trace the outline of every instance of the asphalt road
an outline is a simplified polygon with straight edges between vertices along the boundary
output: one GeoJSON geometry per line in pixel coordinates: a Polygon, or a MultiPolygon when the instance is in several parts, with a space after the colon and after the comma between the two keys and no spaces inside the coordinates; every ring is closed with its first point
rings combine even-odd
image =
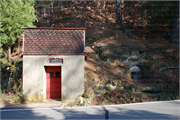
{"type": "Polygon", "coordinates": [[[146,120],[146,119],[150,120],[151,119],[176,120],[180,120],[180,100],[177,100],[173,101],[165,101],[159,102],[139,103],[128,104],[116,105],[100,106],[88,107],[84,107],[64,108],[42,108],[22,109],[2,109],[1,112],[1,119],[28,119],[47,120],[51,119],[55,120],[74,119],[80,120],[78,119],[101,119],[105,120],[106,119],[119,120],[130,119],[137,120],[141,119],[146,120]]]}

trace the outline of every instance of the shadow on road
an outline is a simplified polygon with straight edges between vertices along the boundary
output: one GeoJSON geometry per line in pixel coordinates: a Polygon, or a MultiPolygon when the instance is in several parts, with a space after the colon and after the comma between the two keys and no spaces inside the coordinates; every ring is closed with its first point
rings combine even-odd
{"type": "Polygon", "coordinates": [[[23,119],[34,119],[41,120],[52,119],[54,118],[46,115],[44,115],[42,114],[33,110],[34,109],[30,110],[32,109],[23,109],[25,110],[21,109],[2,109],[1,112],[1,120],[6,119],[18,119],[16,120],[23,119]]]}
{"type": "Polygon", "coordinates": [[[85,107],[63,108],[46,108],[26,109],[5,109],[1,110],[1,119],[34,119],[43,120],[56,119],[60,120],[75,119],[77,120],[82,119],[91,119],[114,120],[119,120],[130,119],[134,120],[145,119],[169,119],[174,120],[174,119],[178,120],[180,118],[179,113],[178,115],[180,109],[178,108],[179,104],[178,102],[173,102],[175,103],[161,104],[166,106],[158,106],[155,104],[150,104],[151,108],[152,109],[147,109],[150,107],[144,108],[145,104],[127,105],[118,105],[104,106],[108,112],[108,116],[105,115],[105,112],[102,107],[103,106],[85,107]]]}

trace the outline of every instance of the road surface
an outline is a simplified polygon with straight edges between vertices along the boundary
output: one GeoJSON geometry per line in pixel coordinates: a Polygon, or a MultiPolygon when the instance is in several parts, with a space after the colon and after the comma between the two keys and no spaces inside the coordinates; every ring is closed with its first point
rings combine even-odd
{"type": "Polygon", "coordinates": [[[145,120],[156,119],[176,120],[180,120],[180,100],[175,100],[173,101],[152,102],[144,103],[136,103],[130,104],[99,106],[87,107],[83,107],[63,108],[42,108],[22,109],[1,109],[1,119],[31,119],[44,120],[55,119],[53,120],[75,119],[79,120],[80,119],[99,119],[106,120],[104,119],[115,120],[119,120],[130,119],[137,120],[141,119],[145,120]]]}

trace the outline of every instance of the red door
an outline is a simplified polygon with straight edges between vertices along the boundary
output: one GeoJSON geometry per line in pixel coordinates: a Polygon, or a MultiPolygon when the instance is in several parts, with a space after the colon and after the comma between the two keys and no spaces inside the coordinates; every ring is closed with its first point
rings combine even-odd
{"type": "Polygon", "coordinates": [[[46,95],[48,99],[61,99],[61,66],[47,66],[46,69],[46,95]]]}

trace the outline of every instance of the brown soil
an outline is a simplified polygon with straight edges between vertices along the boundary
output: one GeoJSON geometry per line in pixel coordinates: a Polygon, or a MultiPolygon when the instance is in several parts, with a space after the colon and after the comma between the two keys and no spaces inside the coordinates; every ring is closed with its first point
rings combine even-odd
{"type": "MultiPolygon", "coordinates": [[[[167,69],[163,70],[159,73],[159,69],[166,67],[175,67],[179,65],[178,60],[175,59],[178,55],[179,46],[170,42],[166,40],[160,42],[156,41],[154,42],[146,40],[140,39],[133,39],[124,36],[122,31],[118,31],[120,38],[116,40],[114,36],[108,35],[92,43],[92,46],[86,46],[85,52],[89,54],[89,58],[86,59],[85,64],[85,80],[86,78],[85,87],[87,91],[91,87],[98,90],[97,83],[105,83],[109,81],[113,81],[118,82],[119,86],[114,90],[105,93],[100,96],[95,96],[90,105],[114,104],[128,103],[135,102],[155,101],[160,100],[156,97],[147,97],[147,95],[137,95],[130,92],[128,88],[123,90],[119,90],[119,87],[131,86],[135,88],[140,85],[141,86],[151,86],[159,88],[164,88],[165,92],[176,90],[174,91],[179,91],[179,69],[167,69]],[[145,68],[150,61],[153,65],[148,69],[143,70],[146,72],[141,79],[136,81],[131,79],[128,67],[116,58],[117,55],[116,52],[120,47],[123,51],[121,52],[132,51],[138,49],[146,50],[147,52],[145,59],[146,60],[142,62],[137,65],[141,68],[145,68]],[[111,64],[104,61],[98,56],[98,52],[92,49],[92,47],[100,45],[106,48],[106,52],[113,56],[115,60],[111,64]],[[140,45],[140,48],[134,47],[130,47],[123,50],[123,44],[133,44],[140,45]]],[[[113,29],[109,30],[115,33],[118,32],[113,29]]],[[[178,99],[178,97],[177,97],[173,99],[178,99]]]]}

